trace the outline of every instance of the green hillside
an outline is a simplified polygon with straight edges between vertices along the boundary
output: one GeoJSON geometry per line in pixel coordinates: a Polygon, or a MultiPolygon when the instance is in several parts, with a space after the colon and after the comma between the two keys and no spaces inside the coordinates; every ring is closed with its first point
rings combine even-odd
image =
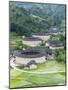
{"type": "Polygon", "coordinates": [[[10,2],[10,7],[9,11],[10,17],[10,30],[11,32],[15,32],[19,34],[17,35],[25,35],[27,36],[32,34],[30,33],[37,32],[47,32],[50,27],[53,26],[57,26],[59,29],[60,30],[62,29],[63,32],[64,28],[61,26],[65,26],[65,20],[64,22],[65,16],[65,12],[64,14],[65,10],[65,6],[63,5],[57,5],[41,4],[26,3],[10,2]]]}

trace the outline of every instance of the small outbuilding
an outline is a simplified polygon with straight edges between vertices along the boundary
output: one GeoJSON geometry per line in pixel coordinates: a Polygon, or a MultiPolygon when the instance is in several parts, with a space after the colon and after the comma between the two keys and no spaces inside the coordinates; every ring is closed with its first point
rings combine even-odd
{"type": "Polygon", "coordinates": [[[59,28],[58,30],[57,26],[53,26],[48,29],[48,33],[56,35],[59,33],[59,28]]]}
{"type": "Polygon", "coordinates": [[[53,40],[46,42],[46,45],[48,45],[50,49],[56,49],[63,48],[63,43],[61,41],[57,40],[53,40]]]}
{"type": "Polygon", "coordinates": [[[31,61],[27,63],[27,65],[23,68],[26,69],[37,69],[37,63],[33,60],[31,60],[31,61]]]}

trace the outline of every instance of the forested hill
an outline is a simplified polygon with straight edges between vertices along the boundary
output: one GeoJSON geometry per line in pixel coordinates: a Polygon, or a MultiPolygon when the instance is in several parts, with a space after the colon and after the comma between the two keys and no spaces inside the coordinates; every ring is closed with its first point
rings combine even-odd
{"type": "Polygon", "coordinates": [[[65,6],[63,5],[58,5],[48,4],[44,4],[28,3],[12,2],[10,2],[10,7],[9,11],[10,17],[10,30],[11,32],[15,32],[19,35],[31,35],[31,33],[40,32],[47,32],[48,30],[51,26],[57,26],[59,29],[60,31],[61,29],[64,30],[63,28],[65,28],[62,26],[65,26],[65,6]]]}

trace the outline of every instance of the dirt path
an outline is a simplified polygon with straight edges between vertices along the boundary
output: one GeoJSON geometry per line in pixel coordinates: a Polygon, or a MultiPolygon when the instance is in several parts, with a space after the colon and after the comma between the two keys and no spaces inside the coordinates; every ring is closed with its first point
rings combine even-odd
{"type": "Polygon", "coordinates": [[[15,65],[12,59],[10,62],[11,67],[15,69],[16,70],[20,71],[21,72],[34,73],[39,74],[43,74],[56,73],[63,73],[65,71],[47,71],[49,72],[45,71],[47,72],[39,71],[29,71],[18,69],[15,65]]]}

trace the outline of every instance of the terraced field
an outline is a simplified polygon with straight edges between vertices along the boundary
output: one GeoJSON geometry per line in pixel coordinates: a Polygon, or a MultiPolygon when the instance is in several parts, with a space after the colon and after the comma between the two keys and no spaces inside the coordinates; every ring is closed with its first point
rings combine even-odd
{"type": "Polygon", "coordinates": [[[58,85],[65,85],[65,65],[62,63],[57,63],[57,62],[53,60],[48,60],[50,61],[47,61],[43,64],[38,65],[38,69],[34,70],[26,71],[26,73],[23,69],[19,70],[14,69],[16,68],[10,70],[10,88],[23,87],[23,88],[26,87],[43,86],[47,86],[58,85]]]}

